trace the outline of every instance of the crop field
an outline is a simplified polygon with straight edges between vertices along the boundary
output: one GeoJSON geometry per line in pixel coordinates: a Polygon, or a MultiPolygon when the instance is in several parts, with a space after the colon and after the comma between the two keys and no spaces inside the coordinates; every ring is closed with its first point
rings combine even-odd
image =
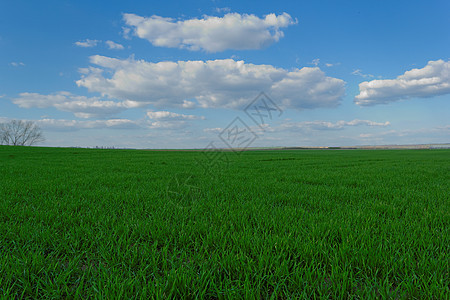
{"type": "Polygon", "coordinates": [[[158,151],[20,147],[0,146],[0,298],[140,298],[170,299],[174,298],[247,299],[348,298],[449,299],[450,209],[450,150],[318,150],[274,151],[216,152],[215,160],[199,151],[158,151]]]}

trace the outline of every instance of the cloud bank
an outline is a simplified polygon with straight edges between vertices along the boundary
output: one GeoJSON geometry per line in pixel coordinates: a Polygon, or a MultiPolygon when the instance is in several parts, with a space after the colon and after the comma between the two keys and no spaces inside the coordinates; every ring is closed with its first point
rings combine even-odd
{"type": "Polygon", "coordinates": [[[119,119],[97,120],[75,120],[55,119],[46,118],[35,121],[39,126],[46,130],[55,131],[70,131],[84,129],[102,129],[106,128],[115,129],[135,129],[141,126],[135,121],[127,119],[119,119]]]}
{"type": "Polygon", "coordinates": [[[205,119],[205,118],[201,116],[201,117],[193,115],[180,114],[172,112],[166,111],[150,111],[146,113],[148,114],[147,115],[150,119],[163,120],[188,120],[205,119]]]}
{"type": "Polygon", "coordinates": [[[98,92],[106,97],[139,103],[143,105],[151,104],[156,107],[167,108],[167,107],[192,108],[198,106],[205,108],[225,108],[240,109],[252,101],[261,91],[265,91],[279,104],[285,108],[301,109],[323,107],[334,107],[339,103],[345,91],[345,84],[343,80],[327,76],[317,67],[305,67],[301,69],[288,70],[268,65],[257,65],[231,59],[202,61],[183,61],[173,62],[169,61],[154,63],[132,58],[122,60],[96,55],[89,58],[93,66],[79,70],[83,77],[76,82],[78,86],[85,87],[91,92],[98,92]]]}
{"type": "Polygon", "coordinates": [[[191,124],[190,122],[194,120],[205,120],[203,116],[188,115],[165,111],[150,111],[146,113],[146,118],[134,120],[119,118],[100,120],[76,120],[58,119],[44,118],[36,121],[36,123],[44,129],[54,131],[70,131],[84,129],[102,129],[106,128],[113,129],[136,129],[140,128],[155,129],[178,129],[185,128],[191,124]]]}
{"type": "Polygon", "coordinates": [[[107,100],[103,100],[98,97],[88,97],[75,95],[71,93],[63,91],[47,95],[44,95],[36,93],[23,93],[19,94],[19,97],[12,99],[12,102],[22,108],[44,108],[53,107],[59,110],[74,113],[75,117],[84,118],[105,117],[109,115],[113,115],[121,112],[127,109],[141,106],[141,104],[133,101],[126,101],[118,102],[107,100]]]}
{"type": "Polygon", "coordinates": [[[147,116],[149,119],[147,123],[147,127],[155,129],[180,129],[185,128],[189,125],[188,121],[197,120],[204,120],[206,117],[200,116],[182,114],[166,111],[148,111],[147,116]]]}
{"type": "Polygon", "coordinates": [[[450,93],[450,61],[438,60],[436,61],[429,61],[427,65],[421,69],[413,69],[404,73],[395,79],[385,80],[375,80],[363,82],[359,85],[360,94],[355,97],[354,101],[357,105],[368,106],[379,104],[384,104],[403,99],[414,98],[426,98],[450,93]]]}
{"type": "Polygon", "coordinates": [[[295,122],[285,123],[280,126],[284,129],[300,129],[323,130],[337,130],[345,128],[343,127],[359,126],[363,125],[373,127],[385,127],[390,125],[390,122],[387,121],[383,123],[381,122],[376,122],[368,120],[362,120],[356,119],[351,121],[347,121],[341,120],[334,123],[325,121],[313,121],[295,122]]]}
{"type": "Polygon", "coordinates": [[[123,15],[126,26],[124,32],[127,33],[132,32],[134,35],[147,40],[155,46],[175,48],[184,48],[195,51],[202,50],[209,52],[217,52],[229,49],[239,50],[254,49],[260,49],[266,47],[282,38],[285,35],[281,29],[296,23],[289,14],[285,13],[279,15],[269,14],[262,18],[253,15],[234,13],[228,13],[223,17],[205,16],[201,19],[192,19],[181,21],[154,15],[150,17],[144,17],[128,13],[123,15]]]}

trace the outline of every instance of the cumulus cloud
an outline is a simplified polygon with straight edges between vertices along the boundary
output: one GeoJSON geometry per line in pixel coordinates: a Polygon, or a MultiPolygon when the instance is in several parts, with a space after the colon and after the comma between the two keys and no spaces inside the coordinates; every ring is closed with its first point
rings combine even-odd
{"type": "Polygon", "coordinates": [[[140,38],[148,40],[155,46],[175,48],[184,48],[195,51],[200,50],[205,50],[208,52],[214,52],[223,51],[229,49],[241,50],[250,49],[261,49],[277,41],[285,35],[281,29],[296,23],[289,14],[285,13],[279,15],[269,14],[262,18],[253,15],[233,13],[228,13],[223,17],[205,16],[201,19],[192,19],[181,21],[154,15],[150,17],[144,17],[133,14],[124,14],[123,18],[127,26],[123,29],[126,36],[131,32],[140,38]]]}
{"type": "Polygon", "coordinates": [[[77,117],[83,118],[104,117],[110,115],[116,114],[129,108],[142,106],[142,103],[127,100],[118,102],[107,100],[103,100],[97,97],[88,97],[75,95],[65,91],[46,95],[35,93],[20,93],[18,98],[13,98],[12,102],[22,108],[42,108],[53,107],[59,110],[73,113],[77,117]]]}
{"type": "Polygon", "coordinates": [[[334,123],[325,121],[315,121],[293,122],[285,123],[281,125],[282,128],[287,129],[301,129],[324,130],[335,130],[342,129],[345,127],[366,125],[367,126],[376,127],[374,126],[383,127],[390,126],[390,122],[387,121],[383,123],[381,122],[376,122],[368,120],[362,120],[356,119],[351,121],[345,121],[341,120],[334,123]]]}
{"type": "Polygon", "coordinates": [[[301,69],[288,70],[268,65],[257,65],[231,59],[202,61],[183,61],[173,62],[169,61],[154,63],[132,58],[123,60],[96,55],[90,58],[91,63],[97,66],[81,69],[82,78],[76,82],[78,86],[86,87],[90,92],[98,92],[107,97],[124,100],[131,100],[141,103],[151,104],[157,107],[170,107],[189,108],[196,105],[206,108],[232,108],[239,109],[247,105],[257,95],[262,91],[270,94],[274,101],[282,107],[299,109],[336,106],[344,94],[345,82],[340,79],[329,77],[317,67],[305,67],[301,69]]]}
{"type": "Polygon", "coordinates": [[[97,40],[94,40],[86,39],[83,41],[78,41],[74,43],[77,46],[86,48],[93,47],[97,46],[97,44],[101,41],[97,40]]]}
{"type": "Polygon", "coordinates": [[[357,105],[366,106],[389,103],[394,101],[416,97],[421,98],[426,98],[450,93],[450,61],[438,60],[436,61],[429,61],[427,65],[421,69],[413,69],[404,73],[395,79],[385,80],[375,80],[363,82],[359,85],[360,94],[355,97],[354,101],[357,105]]]}
{"type": "Polygon", "coordinates": [[[122,45],[109,40],[105,42],[107,45],[109,49],[122,50],[124,49],[124,46],[122,45]]]}

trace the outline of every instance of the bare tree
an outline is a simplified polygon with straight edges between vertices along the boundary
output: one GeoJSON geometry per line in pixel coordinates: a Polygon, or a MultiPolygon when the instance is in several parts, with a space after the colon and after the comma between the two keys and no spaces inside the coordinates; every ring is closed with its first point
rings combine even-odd
{"type": "Polygon", "coordinates": [[[38,125],[31,121],[13,120],[12,121],[5,123],[0,124],[0,144],[8,145],[25,146],[29,146],[41,142],[45,140],[42,131],[38,125]]]}

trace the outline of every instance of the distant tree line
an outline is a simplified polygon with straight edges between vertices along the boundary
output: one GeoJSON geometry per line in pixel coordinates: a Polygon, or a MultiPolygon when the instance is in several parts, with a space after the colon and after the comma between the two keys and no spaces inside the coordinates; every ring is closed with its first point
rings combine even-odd
{"type": "Polygon", "coordinates": [[[93,148],[98,149],[117,149],[113,146],[96,146],[93,148]]]}
{"type": "Polygon", "coordinates": [[[30,146],[45,140],[41,129],[35,122],[29,121],[13,120],[5,123],[0,123],[0,145],[28,146],[30,146]]]}

